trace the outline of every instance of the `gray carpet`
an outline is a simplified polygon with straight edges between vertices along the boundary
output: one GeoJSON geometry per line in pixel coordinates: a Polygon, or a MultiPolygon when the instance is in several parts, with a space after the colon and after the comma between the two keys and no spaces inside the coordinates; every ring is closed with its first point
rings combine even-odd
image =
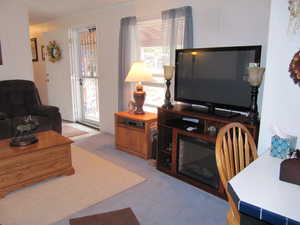
{"type": "Polygon", "coordinates": [[[147,178],[147,181],[113,197],[77,213],[52,225],[68,225],[70,218],[85,216],[131,207],[138,219],[142,225],[226,225],[226,214],[228,207],[225,201],[167,175],[160,172],[147,164],[144,160],[123,152],[116,150],[114,146],[114,136],[107,134],[100,134],[75,140],[76,145],[81,147],[135,173],[147,178]]]}

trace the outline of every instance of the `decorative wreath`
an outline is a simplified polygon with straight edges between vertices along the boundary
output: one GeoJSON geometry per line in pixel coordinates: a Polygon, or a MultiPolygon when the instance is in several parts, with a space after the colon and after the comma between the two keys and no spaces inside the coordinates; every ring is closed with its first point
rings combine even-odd
{"type": "Polygon", "coordinates": [[[60,48],[55,41],[50,41],[48,45],[47,46],[47,51],[48,59],[49,61],[54,63],[60,60],[61,58],[61,52],[60,48]]]}
{"type": "Polygon", "coordinates": [[[294,56],[291,62],[289,67],[290,77],[293,79],[294,83],[299,85],[300,87],[300,51],[298,51],[294,56]]]}

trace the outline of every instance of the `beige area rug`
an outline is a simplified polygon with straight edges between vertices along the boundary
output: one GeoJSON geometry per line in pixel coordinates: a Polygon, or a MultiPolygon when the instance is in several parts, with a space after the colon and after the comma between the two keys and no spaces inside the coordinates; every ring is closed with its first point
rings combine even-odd
{"type": "Polygon", "coordinates": [[[66,137],[74,137],[86,134],[88,134],[88,132],[84,131],[67,124],[63,124],[62,127],[62,135],[66,137]]]}
{"type": "Polygon", "coordinates": [[[97,203],[138,184],[144,181],[145,179],[116,165],[82,149],[73,145],[72,152],[73,165],[75,169],[75,174],[71,176],[62,176],[12,192],[4,198],[0,200],[0,224],[5,225],[48,225],[56,222],[74,213],[97,203]]]}

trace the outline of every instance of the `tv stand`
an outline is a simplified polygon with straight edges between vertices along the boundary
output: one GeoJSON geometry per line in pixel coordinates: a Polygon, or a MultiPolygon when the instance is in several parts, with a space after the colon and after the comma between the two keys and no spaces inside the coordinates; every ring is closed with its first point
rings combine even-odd
{"type": "Polygon", "coordinates": [[[196,113],[200,113],[205,114],[222,118],[232,118],[241,116],[241,114],[236,112],[228,111],[226,111],[215,109],[215,107],[211,105],[212,106],[207,107],[197,106],[187,106],[182,110],[185,110],[196,113]]]}
{"type": "Polygon", "coordinates": [[[247,117],[242,115],[237,115],[233,117],[223,117],[219,115],[207,113],[209,112],[196,111],[185,105],[175,105],[172,109],[158,108],[158,128],[159,132],[158,141],[157,166],[159,170],[193,185],[222,198],[226,199],[225,191],[220,181],[215,160],[215,145],[217,134],[220,128],[232,122],[239,122],[246,126],[256,141],[258,136],[258,123],[255,125],[250,125],[247,117]]]}

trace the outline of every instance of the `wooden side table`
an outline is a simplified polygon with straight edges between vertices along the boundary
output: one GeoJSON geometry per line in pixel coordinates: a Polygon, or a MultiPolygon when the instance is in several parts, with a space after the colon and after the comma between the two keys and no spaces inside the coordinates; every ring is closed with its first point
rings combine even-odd
{"type": "Polygon", "coordinates": [[[151,155],[152,151],[151,144],[151,131],[157,127],[157,115],[153,113],[146,113],[143,115],[138,115],[132,114],[128,112],[116,112],[115,115],[115,141],[116,147],[120,150],[133,154],[140,157],[144,159],[149,159],[151,155]]]}

